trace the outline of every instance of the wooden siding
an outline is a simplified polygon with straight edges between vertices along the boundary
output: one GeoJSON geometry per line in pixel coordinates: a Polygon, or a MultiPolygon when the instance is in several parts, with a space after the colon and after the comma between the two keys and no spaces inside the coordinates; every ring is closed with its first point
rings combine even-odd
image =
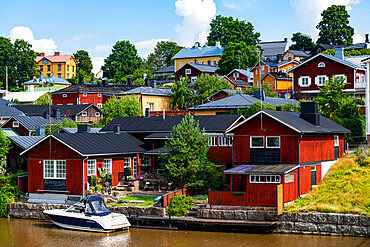
{"type": "Polygon", "coordinates": [[[9,121],[7,121],[9,122],[5,124],[2,128],[6,128],[17,129],[21,132],[26,136],[29,136],[30,135],[30,131],[24,127],[24,126],[20,124],[22,123],[19,123],[19,127],[13,127],[13,122],[17,122],[17,121],[13,119],[9,121]]]}
{"type": "Polygon", "coordinates": [[[67,97],[63,97],[63,94],[53,94],[51,95],[52,101],[52,105],[63,105],[74,104],[78,104],[79,93],[66,93],[67,97]]]}
{"type": "Polygon", "coordinates": [[[292,201],[298,198],[298,169],[293,170],[295,171],[290,172],[290,174],[294,174],[294,181],[292,182],[286,183],[285,180],[285,175],[282,176],[282,181],[284,181],[283,188],[283,201],[284,203],[292,201]]]}
{"type": "Polygon", "coordinates": [[[91,121],[95,123],[99,122],[99,121],[102,117],[100,111],[93,106],[91,107],[90,107],[86,110],[87,116],[82,116],[82,112],[76,116],[76,122],[89,122],[91,121]],[[99,113],[99,117],[96,117],[95,113],[99,113]]]}
{"type": "Polygon", "coordinates": [[[232,161],[232,147],[230,146],[211,146],[209,149],[209,156],[210,160],[215,161],[219,160],[222,163],[231,163],[232,161]]]}
{"type": "MultiPolygon", "coordinates": [[[[193,77],[199,77],[203,72],[195,68],[188,64],[186,64],[177,71],[175,73],[175,81],[177,81],[181,79],[181,78],[188,77],[190,80],[192,76],[193,77]],[[187,69],[191,69],[191,74],[186,74],[185,71],[187,69]]],[[[209,73],[207,72],[203,74],[214,75],[216,74],[214,73],[209,73]]]]}
{"type": "Polygon", "coordinates": [[[307,192],[311,191],[311,166],[305,166],[300,168],[300,191],[301,195],[304,194],[309,193],[307,192]]]}
{"type": "Polygon", "coordinates": [[[334,160],[334,135],[303,135],[300,146],[301,158],[300,163],[320,161],[334,160]]]}
{"type": "Polygon", "coordinates": [[[221,91],[219,92],[212,97],[212,101],[214,101],[228,97],[229,95],[228,93],[221,91]]]}

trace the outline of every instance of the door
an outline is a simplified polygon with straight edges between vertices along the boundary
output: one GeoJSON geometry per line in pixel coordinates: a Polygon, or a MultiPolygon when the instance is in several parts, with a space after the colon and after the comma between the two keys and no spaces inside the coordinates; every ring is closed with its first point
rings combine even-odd
{"type": "Polygon", "coordinates": [[[311,166],[311,187],[314,185],[316,185],[316,166],[311,166]]]}

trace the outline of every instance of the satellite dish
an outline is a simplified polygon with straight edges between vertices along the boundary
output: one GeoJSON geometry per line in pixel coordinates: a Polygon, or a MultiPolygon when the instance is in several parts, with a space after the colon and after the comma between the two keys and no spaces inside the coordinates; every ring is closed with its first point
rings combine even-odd
{"type": "Polygon", "coordinates": [[[285,99],[290,99],[291,98],[291,94],[290,93],[286,93],[285,95],[285,99]]]}

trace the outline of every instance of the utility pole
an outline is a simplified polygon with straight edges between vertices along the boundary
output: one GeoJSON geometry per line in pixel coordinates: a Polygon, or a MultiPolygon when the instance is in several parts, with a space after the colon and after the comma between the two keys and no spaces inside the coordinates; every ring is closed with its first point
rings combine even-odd
{"type": "Polygon", "coordinates": [[[8,91],[8,68],[6,65],[5,69],[6,69],[5,73],[6,71],[6,91],[8,91]]]}

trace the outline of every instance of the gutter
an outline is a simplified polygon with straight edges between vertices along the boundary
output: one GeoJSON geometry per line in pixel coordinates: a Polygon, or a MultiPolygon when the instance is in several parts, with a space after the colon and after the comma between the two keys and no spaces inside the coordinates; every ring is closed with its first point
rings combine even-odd
{"type": "Polygon", "coordinates": [[[301,156],[300,148],[300,144],[303,137],[303,132],[301,132],[301,134],[298,144],[298,151],[299,155],[298,166],[298,198],[300,198],[301,191],[300,188],[300,171],[301,163],[300,154],[301,156]]]}
{"type": "Polygon", "coordinates": [[[83,190],[81,191],[83,191],[82,195],[84,199],[85,195],[85,168],[84,163],[89,157],[90,156],[86,156],[85,160],[84,158],[82,163],[83,169],[83,190]]]}

